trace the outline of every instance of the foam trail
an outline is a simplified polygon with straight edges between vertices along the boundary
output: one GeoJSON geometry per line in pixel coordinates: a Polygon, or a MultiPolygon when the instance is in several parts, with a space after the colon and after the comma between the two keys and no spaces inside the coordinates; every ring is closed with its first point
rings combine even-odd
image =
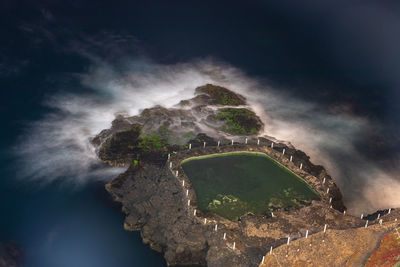
{"type": "Polygon", "coordinates": [[[242,94],[247,97],[253,109],[260,115],[266,126],[264,134],[275,137],[280,140],[289,141],[310,155],[313,162],[324,165],[334,178],[344,194],[346,204],[352,213],[368,213],[380,208],[400,207],[400,182],[394,178],[398,171],[388,173],[359,153],[355,147],[356,142],[372,125],[367,119],[348,114],[329,112],[329,108],[305,102],[267,86],[265,82],[247,76],[237,69],[229,65],[208,60],[174,65],[160,65],[145,61],[134,61],[124,67],[98,63],[86,73],[79,76],[83,85],[91,89],[92,93],[82,94],[58,94],[46,100],[46,105],[52,107],[54,112],[45,116],[42,120],[33,124],[22,138],[17,150],[23,162],[22,174],[26,177],[43,178],[47,181],[66,176],[80,183],[92,179],[112,179],[121,169],[108,168],[105,173],[88,141],[103,129],[108,128],[116,114],[135,115],[143,109],[158,105],[172,107],[181,100],[191,98],[196,87],[208,83],[212,83],[224,86],[242,94]]]}
{"type": "Polygon", "coordinates": [[[94,149],[89,140],[102,130],[110,127],[113,120],[117,114],[133,115],[138,114],[140,110],[157,105],[171,107],[181,100],[192,97],[195,88],[199,85],[207,82],[206,77],[193,68],[188,68],[184,65],[173,67],[164,67],[140,62],[140,67],[146,66],[146,71],[133,71],[138,65],[132,65],[127,72],[122,75],[116,73],[107,65],[92,68],[90,72],[80,76],[82,84],[93,89],[93,93],[83,94],[69,94],[63,93],[55,95],[46,100],[45,105],[52,108],[53,112],[45,116],[42,120],[35,122],[27,128],[26,133],[21,136],[15,151],[20,159],[18,172],[20,177],[27,177],[49,182],[62,177],[66,178],[75,183],[83,183],[90,179],[111,179],[124,169],[118,168],[107,168],[99,162],[94,149]]]}

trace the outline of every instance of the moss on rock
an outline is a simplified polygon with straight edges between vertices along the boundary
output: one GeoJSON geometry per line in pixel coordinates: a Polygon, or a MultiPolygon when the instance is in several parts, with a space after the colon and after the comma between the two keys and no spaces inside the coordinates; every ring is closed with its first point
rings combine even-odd
{"type": "Polygon", "coordinates": [[[217,117],[217,119],[225,121],[225,124],[221,128],[221,130],[228,133],[237,135],[256,134],[260,131],[263,125],[259,118],[254,112],[244,108],[224,108],[219,110],[217,117]]]}
{"type": "Polygon", "coordinates": [[[138,146],[142,151],[147,152],[155,152],[163,150],[166,150],[167,142],[160,136],[156,134],[151,134],[153,135],[146,135],[142,136],[141,140],[138,145],[138,146]]]}
{"type": "Polygon", "coordinates": [[[114,165],[120,165],[129,162],[133,162],[134,165],[138,165],[140,160],[145,158],[149,160],[158,160],[163,157],[168,150],[168,143],[165,138],[156,133],[148,134],[142,134],[142,126],[139,124],[133,124],[129,130],[118,132],[113,135],[102,144],[99,150],[99,156],[102,160],[114,165]]]}

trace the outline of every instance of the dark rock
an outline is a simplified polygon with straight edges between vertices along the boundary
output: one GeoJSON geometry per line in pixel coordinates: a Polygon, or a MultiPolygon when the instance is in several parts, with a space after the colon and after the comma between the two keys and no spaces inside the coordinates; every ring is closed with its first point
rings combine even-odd
{"type": "Polygon", "coordinates": [[[204,145],[204,142],[206,142],[206,146],[216,146],[217,144],[217,142],[212,138],[203,133],[199,133],[195,138],[190,140],[188,143],[192,144],[192,148],[201,147],[205,146],[204,145]]]}
{"type": "MultiPolygon", "coordinates": [[[[191,207],[187,206],[185,192],[179,180],[171,173],[165,158],[164,165],[157,165],[144,161],[140,166],[130,167],[126,173],[122,174],[106,186],[107,190],[123,205],[123,210],[126,214],[125,228],[129,230],[140,230],[144,242],[149,244],[154,249],[163,253],[169,265],[184,264],[195,264],[203,266],[257,266],[261,256],[269,246],[277,246],[285,243],[287,235],[291,235],[294,239],[300,237],[306,229],[312,232],[322,231],[324,223],[328,223],[330,228],[337,229],[343,229],[353,226],[362,225],[362,221],[358,218],[343,215],[333,209],[329,209],[328,196],[324,196],[322,201],[313,201],[302,208],[276,209],[273,216],[260,216],[249,213],[242,216],[238,222],[232,222],[209,212],[197,211],[197,215],[193,217],[193,209],[196,205],[196,197],[187,177],[186,183],[190,191],[191,207]],[[236,250],[231,250],[232,243],[236,241],[236,250]],[[208,218],[208,223],[204,226],[203,217],[208,218]],[[222,233],[227,233],[227,240],[223,240],[222,233]],[[218,223],[218,232],[214,231],[214,225],[218,223]]],[[[178,170],[183,173],[179,163],[182,159],[195,155],[246,150],[255,151],[264,149],[265,142],[259,146],[248,144],[222,145],[218,148],[212,138],[200,133],[192,142],[197,145],[191,149],[177,150],[171,154],[171,161],[175,167],[173,171],[178,170]],[[203,146],[204,141],[209,142],[205,149],[203,146]]],[[[270,149],[271,154],[284,164],[293,164],[285,157],[279,157],[280,153],[270,149]]],[[[311,175],[304,176],[304,170],[298,174],[316,183],[320,183],[319,179],[311,175]]],[[[325,188],[317,189],[322,195],[325,188]]],[[[257,140],[250,140],[252,144],[257,140]]]]}
{"type": "Polygon", "coordinates": [[[115,133],[113,136],[104,141],[100,149],[98,154],[101,159],[106,162],[112,163],[114,165],[123,165],[131,161],[139,152],[138,144],[140,140],[139,138],[141,133],[141,126],[137,124],[131,125],[130,126],[129,130],[115,133]]]}
{"type": "Polygon", "coordinates": [[[208,85],[201,86],[196,88],[195,93],[198,94],[205,94],[209,96],[211,101],[207,104],[231,105],[230,106],[246,105],[246,98],[229,90],[225,88],[220,86],[216,86],[211,84],[206,84],[208,85]]]}
{"type": "MultiPolygon", "coordinates": [[[[314,165],[305,153],[296,149],[289,143],[283,143],[269,137],[259,137],[259,146],[256,138],[249,138],[247,145],[236,142],[232,143],[220,132],[221,122],[217,119],[218,109],[206,105],[246,105],[245,98],[222,87],[211,85],[205,85],[196,89],[197,96],[179,104],[186,109],[175,108],[169,109],[159,106],[144,110],[140,115],[131,117],[117,117],[110,129],[102,131],[92,142],[98,148],[99,158],[113,165],[129,164],[128,170],[106,185],[106,189],[112,194],[116,201],[121,202],[126,215],[124,227],[128,230],[139,230],[144,242],[163,254],[169,265],[226,266],[257,266],[266,249],[284,244],[288,235],[298,239],[308,230],[312,233],[321,231],[326,223],[334,230],[363,225],[362,219],[350,216],[344,216],[341,212],[345,209],[340,191],[323,166],[314,165]],[[304,207],[283,209],[278,207],[273,212],[263,215],[245,214],[236,221],[230,221],[208,211],[197,210],[196,217],[193,212],[197,203],[195,192],[180,165],[183,159],[194,156],[233,151],[256,151],[266,153],[304,179],[319,195],[320,199],[302,203],[304,207]],[[155,149],[140,144],[146,137],[153,134],[169,142],[155,149]],[[210,130],[211,134],[200,133],[199,124],[210,130]],[[186,190],[189,190],[190,206],[187,205],[186,190]],[[223,233],[227,234],[227,240],[222,239],[223,233]],[[180,175],[177,179],[174,174],[177,170],[180,175]],[[181,179],[185,179],[185,188],[183,188],[181,179]],[[218,224],[218,232],[214,231],[215,224],[218,224]],[[173,171],[169,167],[169,163],[173,164],[173,171]],[[235,241],[236,249],[231,248],[235,241]],[[274,141],[274,148],[269,148],[274,141]],[[192,149],[187,149],[190,142],[192,149]],[[207,225],[202,221],[207,218],[207,225]],[[169,153],[171,162],[167,161],[169,153]],[[288,160],[293,155],[293,161],[288,160]],[[281,155],[284,148],[285,154],[281,155]],[[303,168],[299,169],[301,163],[303,168]],[[324,177],[326,182],[322,183],[324,177]]],[[[236,118],[247,130],[256,126],[258,130],[262,129],[262,122],[255,113],[247,109],[246,113],[254,114],[248,122],[245,118],[236,118]]]]}

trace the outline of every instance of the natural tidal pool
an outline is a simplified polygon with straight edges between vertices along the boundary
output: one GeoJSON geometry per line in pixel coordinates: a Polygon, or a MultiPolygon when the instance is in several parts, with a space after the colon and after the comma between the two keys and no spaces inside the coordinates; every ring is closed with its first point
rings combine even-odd
{"type": "Polygon", "coordinates": [[[183,161],[182,164],[184,171],[189,178],[193,186],[197,196],[198,206],[201,210],[210,211],[220,215],[231,220],[237,220],[239,216],[249,212],[256,214],[262,214],[266,212],[277,208],[294,207],[298,208],[311,202],[311,200],[319,198],[318,194],[300,177],[264,153],[248,152],[235,152],[231,153],[214,154],[189,158],[183,161]]]}

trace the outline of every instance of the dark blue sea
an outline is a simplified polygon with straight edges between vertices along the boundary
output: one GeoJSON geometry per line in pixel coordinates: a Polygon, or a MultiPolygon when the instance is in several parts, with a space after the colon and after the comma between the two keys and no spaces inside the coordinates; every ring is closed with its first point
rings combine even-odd
{"type": "Polygon", "coordinates": [[[114,204],[108,194],[104,189],[104,183],[90,183],[79,188],[67,185],[63,185],[58,182],[41,186],[34,182],[17,181],[13,172],[8,170],[8,165],[13,163],[3,158],[1,163],[2,177],[0,186],[1,216],[1,233],[0,237],[2,241],[13,241],[23,250],[24,266],[30,267],[63,266],[91,267],[126,266],[166,266],[165,262],[161,255],[152,250],[141,242],[140,234],[136,232],[126,232],[123,228],[123,216],[118,205],[114,204]]]}

